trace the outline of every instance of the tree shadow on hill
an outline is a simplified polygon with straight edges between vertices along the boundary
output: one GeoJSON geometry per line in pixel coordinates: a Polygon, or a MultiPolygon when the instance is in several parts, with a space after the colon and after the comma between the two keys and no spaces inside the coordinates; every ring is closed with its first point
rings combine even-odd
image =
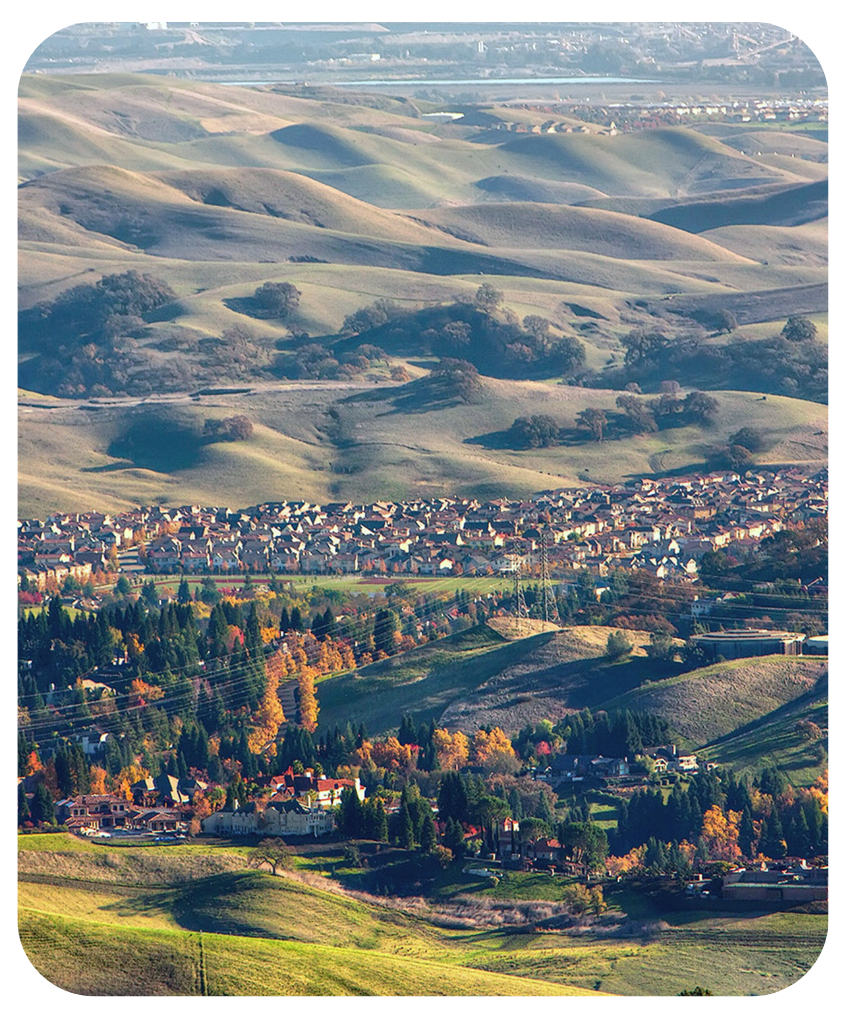
{"type": "Polygon", "coordinates": [[[259,303],[252,297],[232,297],[228,298],[224,298],[222,302],[226,308],[235,312],[254,319],[264,321],[276,321],[281,323],[282,319],[275,315],[260,307],[259,303]]]}
{"type": "Polygon", "coordinates": [[[407,383],[401,386],[382,389],[372,389],[346,397],[338,402],[348,404],[385,402],[391,407],[376,416],[382,416],[422,414],[463,405],[466,401],[438,385],[427,376],[407,383]]]}
{"type": "Polygon", "coordinates": [[[150,470],[160,473],[168,473],[189,469],[198,465],[202,459],[202,452],[207,440],[201,432],[190,424],[171,419],[159,413],[142,413],[133,420],[125,431],[111,442],[106,451],[108,455],[123,462],[107,467],[84,468],[88,473],[108,472],[109,467],[116,469],[137,468],[150,470]]]}
{"type": "Polygon", "coordinates": [[[94,467],[84,467],[80,468],[81,472],[96,474],[103,474],[121,471],[122,470],[133,469],[137,468],[137,464],[130,460],[123,460],[115,463],[105,464],[94,467]]]}
{"type": "Polygon", "coordinates": [[[189,930],[241,936],[248,936],[277,939],[280,934],[270,926],[248,921],[249,911],[242,906],[251,894],[259,893],[264,897],[268,891],[266,874],[254,873],[224,873],[194,880],[180,888],[172,902],[171,908],[173,917],[182,928],[189,930]]]}
{"type": "Polygon", "coordinates": [[[509,429],[490,432],[464,439],[462,443],[493,450],[528,451],[540,451],[558,447],[571,448],[594,444],[594,440],[588,432],[574,428],[562,428],[557,442],[551,445],[530,447],[517,444],[514,436],[509,429]]]}

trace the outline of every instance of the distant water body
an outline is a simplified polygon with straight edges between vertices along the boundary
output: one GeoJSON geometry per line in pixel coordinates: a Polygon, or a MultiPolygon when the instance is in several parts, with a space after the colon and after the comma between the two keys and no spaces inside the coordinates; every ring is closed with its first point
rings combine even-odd
{"type": "MultiPolygon", "coordinates": [[[[553,77],[551,78],[490,78],[468,79],[417,79],[361,80],[322,82],[314,87],[376,86],[380,87],[413,86],[422,87],[440,85],[456,86],[491,85],[574,85],[639,84],[660,83],[658,79],[640,79],[617,77],[553,77]]],[[[302,82],[286,82],[275,79],[246,81],[226,81],[219,84],[234,86],[255,86],[271,84],[302,84],[302,82]]]]}

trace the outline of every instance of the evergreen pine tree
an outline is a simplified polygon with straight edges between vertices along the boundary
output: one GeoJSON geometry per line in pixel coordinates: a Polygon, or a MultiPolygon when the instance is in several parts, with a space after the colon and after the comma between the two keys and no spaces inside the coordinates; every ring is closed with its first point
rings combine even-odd
{"type": "Polygon", "coordinates": [[[446,822],[443,840],[444,845],[451,850],[456,857],[460,856],[464,850],[464,833],[461,824],[453,818],[451,816],[446,822]]]}
{"type": "Polygon", "coordinates": [[[410,849],[414,848],[414,833],[412,817],[407,804],[404,804],[400,812],[398,830],[398,841],[401,848],[410,849]]]}
{"type": "Polygon", "coordinates": [[[421,825],[420,840],[420,850],[425,853],[430,853],[434,851],[437,842],[433,816],[430,809],[424,812],[421,825]]]}
{"type": "Polygon", "coordinates": [[[376,806],[376,823],[374,835],[375,840],[382,842],[387,842],[388,838],[388,823],[387,814],[382,800],[378,798],[376,806]]]}
{"type": "Polygon", "coordinates": [[[823,833],[823,821],[824,817],[818,800],[814,798],[803,807],[809,834],[809,855],[814,856],[822,853],[822,846],[824,842],[823,833]]]}
{"type": "Polygon", "coordinates": [[[53,823],[55,819],[54,806],[52,798],[46,786],[43,782],[39,782],[35,790],[30,803],[30,811],[32,822],[36,824],[40,824],[53,823]]]}
{"type": "Polygon", "coordinates": [[[743,856],[749,859],[753,858],[753,849],[755,838],[755,833],[750,808],[744,807],[739,827],[738,844],[743,856]]]}
{"type": "Polygon", "coordinates": [[[809,830],[804,811],[799,807],[790,821],[787,838],[789,854],[803,858],[807,858],[810,854],[811,843],[809,830]]]}
{"type": "Polygon", "coordinates": [[[31,819],[30,809],[25,791],[23,782],[19,782],[18,787],[17,822],[19,827],[31,819]]]}
{"type": "Polygon", "coordinates": [[[782,858],[787,854],[785,838],[780,816],[778,810],[774,807],[769,818],[769,829],[767,847],[764,848],[764,853],[773,859],[778,859],[782,858]]]}
{"type": "Polygon", "coordinates": [[[66,798],[72,795],[74,791],[73,782],[68,755],[64,747],[58,750],[54,757],[54,764],[59,792],[62,797],[66,798]]]}
{"type": "Polygon", "coordinates": [[[417,744],[417,730],[412,717],[410,714],[405,714],[402,718],[398,735],[398,741],[404,745],[417,744]]]}

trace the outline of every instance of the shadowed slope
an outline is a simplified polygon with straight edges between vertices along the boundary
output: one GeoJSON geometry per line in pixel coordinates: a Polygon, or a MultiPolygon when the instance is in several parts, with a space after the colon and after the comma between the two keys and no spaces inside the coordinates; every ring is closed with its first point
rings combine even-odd
{"type": "Polygon", "coordinates": [[[518,248],[582,250],[600,256],[629,259],[732,261],[738,256],[711,242],[695,239],[680,230],[655,228],[657,224],[631,216],[599,210],[521,202],[471,206],[419,213],[424,222],[440,225],[444,229],[466,239],[500,248],[518,248]]]}
{"type": "Polygon", "coordinates": [[[615,137],[590,135],[530,135],[505,143],[499,150],[524,171],[536,176],[569,179],[613,195],[670,196],[752,186],[763,183],[795,180],[791,175],[760,164],[713,139],[684,128],[668,128],[615,137]]]}

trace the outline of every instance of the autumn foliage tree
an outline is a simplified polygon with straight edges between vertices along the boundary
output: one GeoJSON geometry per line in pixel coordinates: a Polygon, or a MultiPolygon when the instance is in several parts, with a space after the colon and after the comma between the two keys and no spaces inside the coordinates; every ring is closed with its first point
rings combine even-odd
{"type": "Polygon", "coordinates": [[[258,753],[268,743],[276,739],[280,726],[286,720],[283,709],[278,697],[278,683],[268,678],[265,690],[253,720],[253,727],[248,738],[248,747],[252,753],[258,753]]]}
{"type": "Polygon", "coordinates": [[[468,738],[460,731],[452,733],[445,729],[435,729],[432,739],[436,754],[439,767],[444,770],[460,770],[468,764],[470,749],[468,738]]]}
{"type": "Polygon", "coordinates": [[[740,812],[730,810],[724,811],[719,805],[713,805],[705,813],[703,817],[702,836],[707,844],[710,858],[731,861],[739,858],[742,854],[738,844],[739,828],[742,816],[740,812]]]}
{"type": "Polygon", "coordinates": [[[300,723],[310,734],[316,730],[319,708],[316,695],[315,680],[318,674],[317,670],[305,664],[301,669],[297,677],[299,700],[300,723]]]}
{"type": "Polygon", "coordinates": [[[516,754],[509,738],[501,728],[494,727],[488,732],[483,729],[478,730],[474,736],[472,758],[474,763],[491,770],[506,771],[510,770],[516,760],[516,754]]]}

